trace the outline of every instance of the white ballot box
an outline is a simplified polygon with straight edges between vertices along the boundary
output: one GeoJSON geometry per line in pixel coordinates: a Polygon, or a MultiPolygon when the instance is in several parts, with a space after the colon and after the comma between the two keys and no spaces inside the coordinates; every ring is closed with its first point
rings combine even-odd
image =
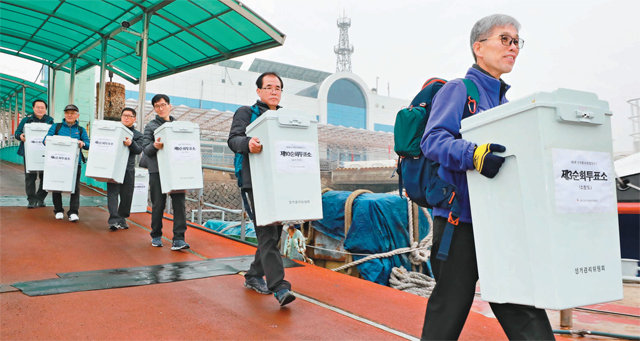
{"type": "Polygon", "coordinates": [[[316,220],[322,219],[322,207],[318,144],[317,121],[310,116],[284,109],[276,111],[266,111],[261,116],[248,126],[246,132],[247,136],[259,138],[263,147],[262,152],[249,154],[251,178],[255,206],[254,210],[257,225],[261,226],[275,223],[316,220]]]}
{"type": "Polygon", "coordinates": [[[132,139],[133,135],[132,131],[118,121],[102,120],[97,120],[92,123],[90,146],[85,173],[86,176],[104,182],[123,183],[129,154],[129,148],[122,143],[127,138],[132,139]]]}
{"type": "Polygon", "coordinates": [[[199,126],[194,123],[186,121],[175,121],[165,123],[154,131],[155,139],[160,138],[164,145],[162,149],[158,150],[157,157],[162,193],[169,193],[175,191],[179,191],[203,188],[202,162],[200,148],[200,133],[199,126]]]}
{"type": "Polygon", "coordinates": [[[55,135],[46,137],[46,140],[43,186],[44,190],[49,191],[68,192],[75,193],[76,177],[78,169],[78,159],[80,150],[78,146],[78,140],[67,136],[63,136],[55,135]]]}
{"type": "Polygon", "coordinates": [[[135,171],[134,189],[131,207],[130,213],[146,212],[148,205],[149,176],[148,170],[143,168],[136,168],[135,171]]]}
{"type": "Polygon", "coordinates": [[[559,89],[549,93],[541,92],[472,116],[462,121],[461,132],[464,139],[478,144],[495,143],[506,146],[505,161],[495,178],[489,179],[474,170],[467,173],[482,298],[490,302],[523,304],[550,309],[563,309],[617,300],[623,298],[616,198],[612,157],[611,114],[607,102],[598,99],[595,94],[565,89],[559,89]]]}
{"type": "Polygon", "coordinates": [[[30,123],[24,125],[24,132],[25,136],[24,147],[25,156],[24,156],[26,172],[44,171],[45,151],[45,145],[43,144],[43,140],[51,126],[50,124],[44,123],[30,123]]]}

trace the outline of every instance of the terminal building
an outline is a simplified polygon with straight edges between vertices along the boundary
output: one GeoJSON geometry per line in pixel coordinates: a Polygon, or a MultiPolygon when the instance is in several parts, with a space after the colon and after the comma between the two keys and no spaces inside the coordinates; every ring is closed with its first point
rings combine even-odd
{"type": "MultiPolygon", "coordinates": [[[[174,109],[173,116],[180,120],[188,119],[200,124],[203,137],[217,143],[226,141],[233,113],[241,106],[253,104],[258,98],[255,81],[262,72],[272,71],[278,73],[283,80],[284,86],[281,103],[283,107],[315,117],[319,121],[320,145],[320,157],[329,161],[362,161],[395,159],[393,148],[393,126],[397,111],[408,104],[408,100],[381,95],[371,88],[357,75],[351,72],[340,72],[332,73],[255,58],[247,70],[242,70],[242,62],[232,60],[187,71],[171,76],[148,82],[146,97],[148,102],[157,93],[168,94],[174,109]]],[[[138,97],[137,85],[126,84],[125,96],[129,105],[136,105],[138,97]]],[[[152,107],[145,109],[146,121],[153,118],[152,107]]],[[[229,164],[229,157],[225,157],[225,164],[229,164]]],[[[231,150],[226,150],[227,154],[232,155],[231,150]]]]}

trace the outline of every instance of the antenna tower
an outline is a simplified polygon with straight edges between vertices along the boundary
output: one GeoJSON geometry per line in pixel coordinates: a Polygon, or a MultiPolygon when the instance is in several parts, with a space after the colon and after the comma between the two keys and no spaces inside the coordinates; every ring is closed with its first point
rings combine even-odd
{"type": "Polygon", "coordinates": [[[344,13],[343,16],[337,19],[337,25],[339,28],[339,41],[338,45],[334,46],[334,51],[337,57],[336,62],[336,72],[341,72],[346,71],[351,72],[352,69],[351,64],[351,55],[354,50],[354,46],[349,44],[348,29],[351,25],[351,20],[344,13]]]}

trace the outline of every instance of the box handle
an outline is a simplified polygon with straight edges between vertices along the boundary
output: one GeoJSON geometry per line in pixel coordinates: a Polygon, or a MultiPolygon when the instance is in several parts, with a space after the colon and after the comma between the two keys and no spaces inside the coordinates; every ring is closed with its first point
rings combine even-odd
{"type": "Polygon", "coordinates": [[[280,124],[283,126],[308,127],[309,125],[309,121],[295,118],[290,118],[285,121],[281,119],[280,124]]]}

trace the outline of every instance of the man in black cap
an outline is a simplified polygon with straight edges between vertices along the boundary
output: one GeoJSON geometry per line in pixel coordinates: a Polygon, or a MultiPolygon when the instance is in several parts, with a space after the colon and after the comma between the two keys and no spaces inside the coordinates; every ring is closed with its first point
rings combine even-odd
{"type": "Polygon", "coordinates": [[[17,154],[25,157],[25,188],[27,196],[28,208],[43,207],[45,206],[44,201],[48,193],[43,188],[44,171],[26,172],[26,161],[25,148],[24,144],[26,139],[24,131],[25,127],[25,124],[36,123],[54,124],[53,118],[46,113],[48,108],[46,102],[40,99],[36,99],[32,104],[33,114],[27,116],[22,119],[15,133],[15,138],[21,140],[17,154]],[[40,177],[40,182],[37,191],[35,183],[38,177],[40,177]]]}
{"type": "MultiPolygon", "coordinates": [[[[56,135],[73,137],[78,140],[78,147],[88,150],[90,142],[86,130],[79,125],[79,111],[77,106],[73,104],[68,104],[64,110],[64,118],[62,122],[52,125],[47,134],[44,140],[46,144],[46,137],[56,135]]],[[[68,213],[69,221],[76,222],[80,219],[78,215],[80,196],[80,192],[79,187],[81,171],[81,164],[83,157],[78,160],[75,189],[70,198],[70,207],[68,213]]],[[[54,192],[52,195],[54,206],[55,219],[60,220],[64,218],[62,202],[62,197],[60,192],[54,192]]]]}

